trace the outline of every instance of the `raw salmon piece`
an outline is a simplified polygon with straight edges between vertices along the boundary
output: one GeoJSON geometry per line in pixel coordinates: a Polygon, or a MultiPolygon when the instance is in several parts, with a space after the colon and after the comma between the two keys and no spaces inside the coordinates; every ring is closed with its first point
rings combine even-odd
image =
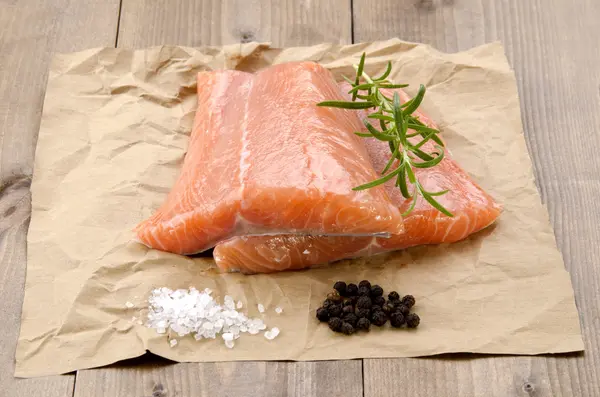
{"type": "Polygon", "coordinates": [[[352,188],[376,178],[377,174],[371,165],[364,143],[354,132],[363,128],[360,119],[354,111],[315,106],[325,99],[344,99],[330,71],[315,63],[300,62],[276,65],[254,74],[233,71],[205,72],[198,74],[198,105],[193,129],[184,163],[178,179],[163,205],[147,220],[135,228],[139,241],[150,247],[179,254],[193,254],[210,248],[220,241],[239,235],[276,234],[363,235],[394,234],[403,232],[402,216],[383,187],[356,192],[352,188]]]}
{"type": "Polygon", "coordinates": [[[321,107],[315,104],[328,99],[344,99],[330,71],[314,62],[300,62],[275,65],[256,74],[248,100],[249,104],[247,130],[252,132],[252,139],[247,141],[245,148],[243,200],[241,212],[246,221],[273,229],[298,231],[307,230],[332,234],[371,234],[379,232],[398,233],[402,231],[402,219],[398,210],[391,202],[385,188],[356,192],[352,188],[376,178],[363,142],[354,132],[362,129],[363,125],[354,111],[321,107]]]}
{"type": "MultiPolygon", "coordinates": [[[[395,235],[390,238],[360,237],[347,237],[291,236],[285,235],[266,237],[237,237],[217,245],[214,251],[215,260],[219,268],[226,271],[240,271],[244,273],[259,273],[302,269],[342,259],[376,254],[426,244],[452,243],[461,240],[493,223],[501,213],[501,206],[475,182],[446,152],[445,158],[435,167],[427,169],[416,169],[417,177],[428,191],[450,190],[447,194],[437,197],[438,201],[455,215],[451,218],[446,216],[420,198],[412,212],[404,218],[405,233],[395,235]]],[[[382,170],[388,161],[390,153],[387,143],[369,137],[365,142],[375,169],[382,170]]],[[[405,199],[391,180],[385,186],[392,199],[402,212],[406,211],[411,201],[405,199]]],[[[429,118],[417,111],[415,113],[423,123],[433,128],[437,128],[429,118]]],[[[399,90],[402,102],[409,99],[404,91],[399,90]]],[[[433,147],[433,143],[427,143],[423,149],[430,151],[433,147]]],[[[387,93],[391,97],[394,93],[387,93]]]]}
{"type": "Polygon", "coordinates": [[[217,71],[213,72],[200,72],[197,77],[197,85],[198,105],[187,150],[179,176],[162,206],[148,219],[138,225],[135,230],[139,241],[152,248],[180,254],[199,252],[210,247],[218,240],[233,233],[236,227],[236,216],[239,211],[240,201],[239,193],[241,187],[239,177],[230,177],[240,175],[240,163],[239,159],[243,143],[242,137],[244,118],[248,96],[253,78],[252,74],[236,71],[217,71]]]}

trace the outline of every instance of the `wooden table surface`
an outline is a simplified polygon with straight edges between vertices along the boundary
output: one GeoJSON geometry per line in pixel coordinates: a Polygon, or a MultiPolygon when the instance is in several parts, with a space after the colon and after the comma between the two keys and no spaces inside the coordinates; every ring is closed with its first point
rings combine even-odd
{"type": "Polygon", "coordinates": [[[600,194],[599,88],[600,53],[598,49],[600,0],[263,0],[1,0],[0,11],[0,396],[34,397],[143,396],[163,397],[170,396],[436,396],[499,396],[600,396],[599,299],[600,214],[595,197],[600,194]],[[524,127],[539,189],[550,213],[559,247],[572,278],[583,329],[586,354],[534,357],[452,355],[425,359],[374,359],[331,362],[265,362],[205,364],[169,364],[160,360],[134,360],[118,366],[80,371],[74,374],[21,380],[12,377],[26,266],[26,236],[31,208],[29,187],[48,67],[52,53],[75,51],[97,46],[140,47],[161,44],[202,45],[267,40],[278,46],[306,45],[324,42],[350,43],[391,38],[428,43],[448,53],[492,41],[501,40],[517,76],[524,127]]]}

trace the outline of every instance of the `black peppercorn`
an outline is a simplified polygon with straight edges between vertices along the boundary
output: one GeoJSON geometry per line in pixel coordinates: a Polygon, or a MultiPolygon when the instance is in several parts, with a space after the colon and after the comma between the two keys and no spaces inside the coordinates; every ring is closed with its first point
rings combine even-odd
{"type": "Polygon", "coordinates": [[[343,306],[353,306],[354,304],[351,299],[347,299],[349,300],[345,300],[343,303],[343,306]]]}
{"type": "Polygon", "coordinates": [[[347,314],[354,313],[354,307],[350,305],[351,306],[343,306],[342,312],[344,313],[342,314],[347,314]]]}
{"type": "Polygon", "coordinates": [[[366,318],[360,318],[357,323],[356,328],[362,330],[369,331],[370,327],[370,321],[366,318]]]}
{"type": "Polygon", "coordinates": [[[355,330],[353,326],[347,322],[343,322],[341,326],[341,332],[347,335],[349,335],[355,332],[355,330]]]}
{"type": "Polygon", "coordinates": [[[394,305],[390,303],[387,303],[382,307],[382,311],[388,315],[391,315],[395,310],[396,309],[394,305]]]}
{"type": "Polygon", "coordinates": [[[327,295],[327,299],[328,299],[336,303],[341,302],[343,299],[339,294],[337,290],[334,290],[334,291],[330,293],[327,295]]]}
{"type": "Polygon", "coordinates": [[[358,319],[358,317],[353,313],[349,313],[351,314],[347,314],[341,319],[346,322],[352,325],[353,327],[356,326],[358,319]]]}
{"type": "Polygon", "coordinates": [[[368,309],[356,309],[355,314],[356,314],[358,318],[369,318],[370,314],[370,310],[368,309]]]}
{"type": "Polygon", "coordinates": [[[362,280],[358,285],[359,289],[361,287],[367,287],[365,288],[371,289],[371,283],[367,280],[362,280]]]}
{"type": "Polygon", "coordinates": [[[355,296],[358,294],[358,286],[355,284],[351,283],[347,285],[346,290],[346,295],[350,297],[355,296]]]}
{"type": "Polygon", "coordinates": [[[394,312],[390,317],[390,323],[392,327],[396,328],[400,328],[405,322],[405,318],[403,314],[399,312],[394,312]]]}
{"type": "Polygon", "coordinates": [[[359,287],[358,291],[358,295],[361,296],[369,296],[370,294],[370,289],[366,287],[362,286],[364,287],[359,287]]]}
{"type": "Polygon", "coordinates": [[[372,312],[371,317],[371,323],[374,325],[378,326],[382,326],[386,323],[388,318],[387,318],[386,314],[381,311],[375,311],[377,312],[372,312]]]}
{"type": "Polygon", "coordinates": [[[329,313],[327,309],[322,307],[320,308],[318,308],[316,312],[316,316],[321,322],[325,322],[329,320],[329,313]]]}
{"type": "Polygon", "coordinates": [[[369,309],[372,307],[372,303],[371,298],[370,298],[367,296],[361,296],[358,300],[356,306],[359,309],[369,309]]]}
{"type": "Polygon", "coordinates": [[[343,321],[338,317],[332,317],[334,318],[330,318],[328,322],[328,325],[331,330],[335,332],[339,332],[342,326],[343,321]]]}
{"type": "Polygon", "coordinates": [[[402,303],[409,308],[409,309],[413,307],[416,302],[415,298],[411,295],[407,295],[402,298],[402,303]]]}
{"type": "Polygon", "coordinates": [[[381,286],[377,285],[373,285],[370,290],[370,295],[371,297],[375,297],[382,296],[383,294],[383,290],[381,286]]]}
{"type": "Polygon", "coordinates": [[[399,312],[406,316],[407,315],[409,314],[410,310],[408,307],[403,304],[400,304],[396,306],[395,309],[396,312],[399,312]]]}
{"type": "Polygon", "coordinates": [[[326,309],[330,306],[334,304],[335,304],[332,300],[328,299],[326,299],[323,303],[322,307],[326,309]]]}
{"type": "Polygon", "coordinates": [[[350,301],[351,301],[353,305],[357,305],[356,304],[359,298],[359,296],[357,295],[350,297],[350,301]]]}
{"type": "Polygon", "coordinates": [[[374,312],[378,311],[382,312],[383,311],[381,306],[375,305],[374,304],[371,308],[371,311],[374,312]]]}
{"type": "Polygon", "coordinates": [[[336,304],[328,307],[329,316],[332,317],[340,317],[342,314],[342,306],[338,304],[336,304]]]}
{"type": "Polygon", "coordinates": [[[373,304],[380,306],[384,306],[386,302],[385,298],[382,296],[378,296],[373,298],[372,299],[373,304]]]}
{"type": "Polygon", "coordinates": [[[414,313],[410,313],[406,318],[406,323],[408,328],[417,328],[420,323],[420,319],[418,315],[414,313]]]}
{"type": "Polygon", "coordinates": [[[338,295],[345,296],[346,294],[346,290],[347,286],[345,282],[342,281],[338,281],[334,284],[333,288],[340,294],[338,295]]]}
{"type": "Polygon", "coordinates": [[[400,300],[400,297],[398,293],[399,292],[393,291],[388,294],[388,299],[391,301],[396,301],[400,300]]]}

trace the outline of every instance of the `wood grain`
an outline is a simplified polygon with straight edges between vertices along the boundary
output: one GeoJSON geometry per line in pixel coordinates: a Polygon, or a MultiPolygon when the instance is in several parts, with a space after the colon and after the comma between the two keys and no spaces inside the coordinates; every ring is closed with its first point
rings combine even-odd
{"type": "MultiPolygon", "coordinates": [[[[154,45],[173,44],[192,46],[215,45],[253,41],[269,42],[277,46],[309,45],[326,41],[351,43],[351,13],[349,0],[262,1],[216,1],[185,0],[144,2],[137,0],[123,0],[118,42],[119,47],[142,48],[154,45]]],[[[142,367],[129,364],[124,366],[78,371],[75,389],[75,396],[170,396],[205,396],[222,395],[230,397],[243,396],[362,396],[362,361],[306,362],[255,362],[182,364],[166,365],[159,361],[142,367]]]]}
{"type": "Polygon", "coordinates": [[[39,395],[63,397],[71,396],[73,392],[74,375],[27,379],[14,379],[14,354],[19,327],[26,265],[26,237],[31,207],[29,187],[49,62],[53,52],[75,50],[93,46],[115,45],[119,0],[78,1],[56,0],[52,1],[25,0],[0,3],[0,88],[0,320],[0,396],[27,397],[39,395]]]}
{"type": "Polygon", "coordinates": [[[594,204],[600,190],[600,159],[593,154],[600,150],[599,77],[600,53],[595,50],[600,29],[596,19],[600,11],[600,3],[594,0],[581,0],[575,8],[568,0],[383,0],[375,2],[367,0],[353,0],[354,42],[377,40],[393,37],[430,44],[441,50],[453,52],[495,40],[501,40],[517,76],[525,134],[534,166],[537,183],[550,214],[559,246],[572,279],[580,314],[586,351],[584,355],[574,355],[551,357],[503,357],[493,358],[364,360],[365,396],[398,396],[398,389],[411,396],[537,396],[600,396],[600,353],[597,336],[600,331],[600,310],[597,305],[600,295],[600,269],[597,265],[600,249],[597,242],[600,238],[600,212],[594,204]]]}
{"type": "Polygon", "coordinates": [[[324,42],[351,43],[351,21],[350,0],[263,0],[160,0],[150,3],[139,0],[123,0],[121,22],[119,32],[119,46],[136,48],[156,45],[171,44],[191,46],[214,45],[251,41],[270,42],[276,46],[304,45],[324,42]]]}

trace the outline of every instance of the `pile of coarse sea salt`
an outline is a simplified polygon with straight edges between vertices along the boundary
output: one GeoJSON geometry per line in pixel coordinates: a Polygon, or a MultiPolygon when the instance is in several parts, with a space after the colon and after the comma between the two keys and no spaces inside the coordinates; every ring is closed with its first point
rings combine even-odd
{"type": "MultiPolygon", "coordinates": [[[[267,329],[263,320],[256,318],[249,318],[244,314],[236,311],[244,306],[241,301],[235,303],[232,297],[225,295],[223,305],[218,304],[211,295],[212,291],[207,288],[201,292],[194,288],[173,290],[164,287],[153,290],[148,300],[149,304],[148,320],[146,326],[155,330],[160,334],[165,334],[169,330],[174,331],[180,338],[192,333],[196,340],[207,339],[214,339],[220,334],[227,348],[233,348],[236,340],[242,333],[257,334],[267,329]]],[[[265,338],[274,339],[280,332],[278,328],[274,327],[264,333],[265,338]]],[[[172,347],[177,344],[177,340],[173,338],[169,341],[172,347]]],[[[264,312],[264,306],[259,304],[259,312],[264,312]]],[[[281,308],[277,307],[275,311],[281,314],[281,308]]]]}

